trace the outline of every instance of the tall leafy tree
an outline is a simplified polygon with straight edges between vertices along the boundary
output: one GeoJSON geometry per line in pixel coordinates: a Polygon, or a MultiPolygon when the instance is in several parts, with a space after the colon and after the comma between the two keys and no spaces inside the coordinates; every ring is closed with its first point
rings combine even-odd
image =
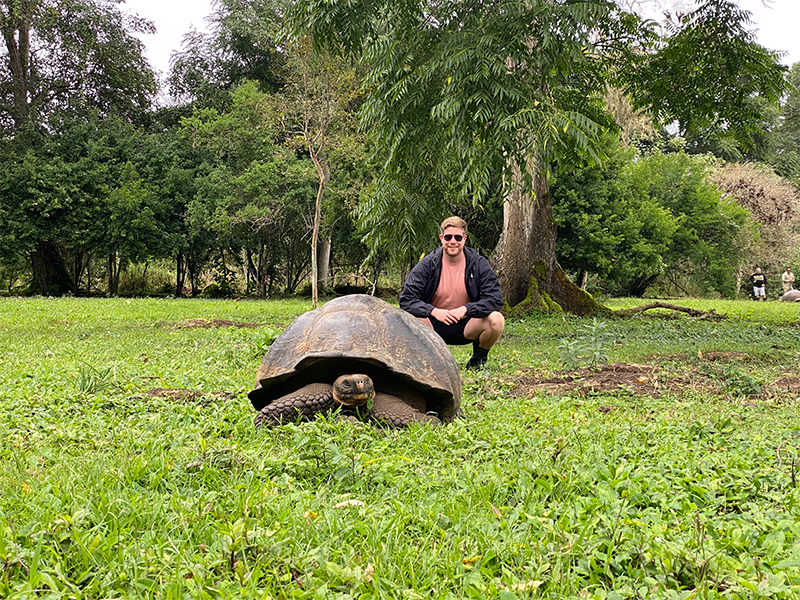
{"type": "Polygon", "coordinates": [[[800,63],[795,63],[787,75],[787,79],[791,85],[781,109],[781,118],[778,126],[775,131],[773,153],[769,161],[779,175],[792,179],[796,184],[800,184],[800,63]]]}
{"type": "MultiPolygon", "coordinates": [[[[0,30],[4,43],[0,49],[0,133],[7,139],[14,137],[14,144],[6,144],[1,150],[26,156],[29,176],[34,177],[41,169],[52,174],[54,164],[33,165],[41,153],[33,146],[39,142],[43,130],[56,131],[61,115],[92,113],[102,118],[111,115],[131,121],[143,115],[156,89],[155,77],[144,56],[142,43],[133,34],[152,32],[152,25],[146,20],[124,14],[113,0],[0,0],[0,30]]],[[[74,287],[63,253],[63,240],[55,236],[55,231],[30,225],[28,233],[38,232],[39,237],[34,241],[31,258],[41,293],[64,293],[74,287]]],[[[35,205],[47,213],[48,219],[64,211],[66,204],[80,202],[67,183],[44,177],[8,189],[0,201],[12,213],[34,194],[41,194],[35,205]],[[57,185],[53,193],[45,192],[41,185],[57,185]]],[[[12,179],[25,176],[13,161],[6,164],[13,170],[12,179]]],[[[88,184],[78,183],[79,199],[88,184]]],[[[66,182],[73,180],[67,175],[66,182]]]]}
{"type": "Polygon", "coordinates": [[[580,276],[583,285],[590,273],[601,282],[601,288],[608,292],[629,295],[633,289],[641,296],[649,284],[665,271],[664,259],[679,227],[680,217],[661,205],[658,200],[643,190],[628,185],[623,171],[633,157],[633,149],[623,149],[613,136],[607,136],[610,156],[603,166],[589,165],[558,169],[555,175],[552,188],[555,218],[558,228],[558,261],[565,269],[580,276]]]}
{"type": "Polygon", "coordinates": [[[330,236],[320,245],[323,197],[332,177],[332,170],[336,164],[330,160],[331,155],[336,155],[337,147],[353,145],[356,132],[354,113],[359,83],[354,68],[328,52],[314,52],[308,40],[300,39],[290,47],[287,57],[288,71],[287,84],[276,97],[277,106],[280,112],[289,144],[299,148],[310,157],[316,171],[318,181],[311,238],[311,264],[312,306],[317,307],[320,275],[320,261],[327,268],[327,260],[319,261],[321,254],[324,260],[330,252],[330,236]],[[321,247],[326,249],[325,253],[320,252],[321,247]]]}
{"type": "Polygon", "coordinates": [[[7,133],[19,131],[29,124],[42,124],[50,114],[68,108],[95,108],[99,113],[130,117],[140,116],[149,106],[150,100],[156,89],[156,80],[144,56],[143,45],[134,33],[153,33],[154,29],[149,21],[123,13],[113,0],[0,0],[0,29],[4,42],[0,52],[0,127],[7,133]]]}
{"type": "Polygon", "coordinates": [[[776,105],[786,87],[784,79],[786,68],[778,62],[780,56],[756,43],[749,12],[742,9],[732,0],[704,0],[694,10],[681,14],[668,25],[668,37],[659,43],[656,53],[642,56],[628,82],[638,107],[646,107],[662,124],[677,121],[680,136],[700,143],[711,134],[717,137],[727,137],[741,147],[750,148],[757,142],[756,138],[763,130],[763,121],[769,117],[770,108],[776,105]]]}
{"type": "Polygon", "coordinates": [[[210,27],[208,32],[191,31],[184,38],[182,50],[173,55],[169,82],[171,92],[175,97],[209,106],[220,106],[230,100],[229,92],[246,81],[257,81],[262,91],[276,91],[285,84],[285,55],[278,43],[282,17],[287,2],[283,0],[214,0],[214,10],[207,18],[210,27]]]}
{"type": "Polygon", "coordinates": [[[110,291],[114,293],[116,277],[120,264],[141,258],[157,250],[160,238],[156,223],[156,212],[151,203],[153,199],[133,167],[137,130],[130,124],[115,118],[98,119],[95,114],[81,115],[67,113],[60,119],[51,119],[48,132],[37,135],[33,145],[17,139],[5,140],[0,147],[0,187],[5,191],[0,200],[0,219],[4,224],[0,234],[0,253],[21,255],[29,262],[33,277],[33,291],[43,294],[77,293],[84,273],[92,258],[108,258],[110,291]]]}
{"type": "Polygon", "coordinates": [[[595,43],[613,24],[625,28],[614,6],[604,2],[487,2],[465,1],[391,3],[376,9],[373,3],[329,4],[310,0],[300,2],[298,32],[310,28],[318,40],[332,41],[347,49],[363,50],[370,71],[365,86],[370,90],[362,113],[364,127],[378,138],[384,160],[382,175],[376,186],[377,201],[367,218],[383,232],[397,231],[393,240],[384,233],[379,241],[392,244],[401,259],[417,250],[406,243],[411,232],[424,234],[437,224],[449,196],[469,198],[478,203],[484,200],[501,172],[505,173],[505,224],[495,255],[505,297],[512,306],[526,300],[533,274],[539,274],[533,285],[577,311],[583,302],[592,303],[556,268],[555,229],[546,181],[547,169],[558,153],[576,149],[596,156],[595,142],[604,116],[599,102],[591,100],[603,87],[603,64],[595,43]],[[398,217],[406,219],[405,228],[398,228],[398,217]],[[417,222],[415,214],[424,217],[428,223],[417,222]],[[372,15],[382,15],[378,24],[372,15]]]}
{"type": "Polygon", "coordinates": [[[274,140],[279,130],[269,97],[258,90],[255,83],[250,82],[233,91],[230,110],[221,112],[216,109],[204,109],[182,122],[182,135],[207,153],[205,173],[198,172],[195,180],[196,192],[187,205],[187,227],[196,250],[204,249],[206,257],[225,245],[237,255],[242,254],[258,295],[265,296],[275,277],[276,265],[283,260],[286,288],[293,289],[308,272],[307,236],[303,235],[313,218],[313,202],[315,187],[314,167],[308,159],[297,157],[293,151],[276,145],[274,140]]]}
{"type": "MultiPolygon", "coordinates": [[[[703,293],[716,292],[728,297],[735,295],[735,279],[732,275],[737,270],[744,248],[743,241],[749,233],[750,214],[730,197],[723,196],[710,177],[714,161],[707,156],[690,155],[684,152],[666,153],[657,151],[625,165],[622,175],[626,187],[640,198],[651,198],[676,219],[678,226],[662,256],[664,278],[668,280],[664,287],[689,293],[696,292],[703,293]]],[[[641,296],[649,285],[655,282],[660,273],[654,273],[649,276],[634,278],[627,282],[627,293],[634,296],[641,296]]]]}
{"type": "MultiPolygon", "coordinates": [[[[506,300],[512,305],[554,306],[552,300],[568,311],[587,314],[600,308],[568,280],[556,262],[555,248],[556,230],[548,184],[548,172],[554,160],[575,155],[594,160],[601,158],[600,132],[609,126],[600,99],[607,82],[625,85],[638,94],[638,105],[694,124],[728,112],[751,122],[743,101],[754,92],[770,94],[781,86],[780,71],[772,68],[776,58],[762,52],[763,63],[743,60],[737,72],[735,60],[702,62],[719,87],[685,85],[682,78],[670,78],[668,88],[646,86],[664,77],[630,77],[653,66],[648,32],[634,16],[603,0],[533,0],[526,2],[460,0],[387,2],[371,0],[298,0],[295,12],[296,34],[310,30],[318,42],[361,54],[370,68],[366,83],[369,94],[362,113],[364,126],[378,138],[384,160],[377,196],[384,198],[369,217],[374,226],[387,230],[397,225],[396,215],[409,215],[406,199],[430,199],[436,207],[446,204],[440,194],[456,194],[478,203],[488,196],[492,179],[502,171],[505,191],[503,231],[494,256],[506,300]],[[740,88],[737,75],[746,76],[752,70],[757,76],[740,88]],[[719,78],[716,70],[734,70],[719,78]]],[[[721,18],[706,46],[687,44],[686,52],[713,52],[727,48],[726,26],[732,38],[741,35],[742,12],[711,9],[728,4],[722,0],[708,0],[701,5],[698,19],[683,22],[680,31],[721,18]]],[[[755,49],[747,37],[736,48],[743,52],[755,49]]],[[[426,226],[415,221],[407,226],[418,231],[426,226]]],[[[418,209],[415,213],[429,219],[429,212],[418,209]]]]}

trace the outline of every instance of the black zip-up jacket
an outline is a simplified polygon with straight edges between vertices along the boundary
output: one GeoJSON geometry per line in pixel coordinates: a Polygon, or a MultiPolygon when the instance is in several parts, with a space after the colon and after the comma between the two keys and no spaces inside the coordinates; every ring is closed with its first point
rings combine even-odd
{"type": "MultiPolygon", "coordinates": [[[[464,252],[466,257],[465,284],[469,301],[466,305],[467,311],[466,318],[484,318],[494,311],[501,311],[503,304],[501,290],[497,276],[489,264],[488,260],[470,248],[465,247],[464,252]]],[[[400,308],[417,317],[429,317],[435,307],[429,303],[438,288],[441,274],[443,247],[439,248],[422,258],[408,275],[399,299],[400,308]]]]}

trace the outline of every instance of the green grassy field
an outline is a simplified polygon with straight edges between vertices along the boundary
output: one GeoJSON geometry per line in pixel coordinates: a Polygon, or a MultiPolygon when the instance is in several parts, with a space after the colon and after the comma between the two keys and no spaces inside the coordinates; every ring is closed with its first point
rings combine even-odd
{"type": "MultiPolygon", "coordinates": [[[[0,317],[0,598],[331,598],[800,598],[800,436],[797,413],[800,390],[800,304],[692,300],[678,303],[729,315],[726,320],[701,320],[665,313],[598,322],[566,316],[535,316],[511,320],[485,371],[464,373],[464,417],[444,427],[393,431],[324,420],[256,432],[247,394],[270,338],[311,306],[305,300],[245,301],[1,298],[0,317]],[[154,388],[190,390],[198,394],[150,395],[154,388]],[[629,365],[617,371],[601,364],[629,365]]],[[[612,308],[634,307],[638,300],[614,300],[612,308]]],[[[467,348],[453,348],[459,364],[468,359],[467,348]]]]}

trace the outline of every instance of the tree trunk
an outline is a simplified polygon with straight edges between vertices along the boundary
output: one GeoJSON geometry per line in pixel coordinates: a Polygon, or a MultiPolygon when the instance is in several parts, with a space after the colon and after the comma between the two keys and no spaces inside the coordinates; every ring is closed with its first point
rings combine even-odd
{"type": "Polygon", "coordinates": [[[523,192],[523,177],[520,169],[515,167],[512,183],[504,203],[504,228],[492,259],[499,277],[505,301],[508,305],[510,314],[523,314],[534,308],[546,312],[567,312],[581,316],[594,315],[608,310],[568,279],[556,260],[556,230],[546,172],[538,165],[533,165],[533,195],[523,192]]]}
{"type": "Polygon", "coordinates": [[[248,248],[244,251],[245,255],[246,269],[249,274],[249,278],[254,284],[256,295],[260,298],[266,298],[269,296],[268,283],[268,279],[271,286],[271,280],[269,277],[272,264],[272,250],[261,244],[259,248],[257,260],[254,260],[252,251],[248,248]]]}
{"type": "Polygon", "coordinates": [[[318,279],[319,283],[323,288],[328,286],[330,281],[330,267],[331,245],[331,239],[329,235],[318,244],[318,279]]]}
{"type": "Polygon", "coordinates": [[[118,255],[118,249],[116,243],[107,256],[108,290],[108,294],[113,296],[118,295],[119,289],[119,273],[120,269],[118,255]]]}
{"type": "Polygon", "coordinates": [[[200,293],[200,279],[202,271],[201,267],[198,262],[193,260],[189,257],[187,257],[186,263],[189,280],[191,297],[197,297],[200,293]]]}
{"type": "Polygon", "coordinates": [[[33,278],[33,286],[42,295],[64,295],[74,289],[74,283],[67,269],[62,256],[56,244],[49,240],[37,242],[31,257],[31,262],[33,278]]]}
{"type": "Polygon", "coordinates": [[[69,268],[70,274],[74,287],[71,291],[77,296],[80,292],[80,287],[83,273],[85,269],[88,269],[88,263],[91,259],[87,257],[84,262],[84,253],[79,251],[74,253],[69,262],[70,270],[69,268]]]}
{"type": "Polygon", "coordinates": [[[263,298],[267,298],[267,288],[268,266],[265,247],[262,243],[259,248],[258,259],[258,264],[256,270],[256,288],[258,297],[263,298]]]}
{"type": "Polygon", "coordinates": [[[6,64],[12,75],[13,103],[12,118],[14,122],[14,129],[18,131],[22,129],[27,122],[29,114],[29,99],[28,85],[30,50],[30,25],[29,18],[19,14],[20,8],[7,7],[9,13],[3,21],[2,32],[7,51],[6,64]]]}
{"type": "Polygon", "coordinates": [[[317,256],[318,248],[317,246],[319,234],[321,218],[321,203],[325,185],[325,181],[324,177],[320,177],[319,186],[315,204],[314,222],[312,231],[311,252],[312,303],[312,307],[317,309],[318,301],[318,263],[317,256]]]}
{"type": "Polygon", "coordinates": [[[142,281],[141,294],[143,297],[146,295],[147,279],[147,272],[149,264],[149,260],[148,262],[146,259],[142,276],[142,281]]]}
{"type": "Polygon", "coordinates": [[[319,268],[318,267],[318,241],[321,222],[321,205],[324,192],[326,185],[330,179],[330,171],[324,157],[314,145],[309,134],[306,132],[304,133],[309,153],[318,175],[318,190],[315,203],[314,219],[312,232],[311,249],[312,308],[317,308],[318,302],[319,268]]]}
{"type": "Polygon", "coordinates": [[[182,297],[186,274],[186,261],[184,253],[178,253],[176,260],[177,263],[176,268],[176,281],[175,296],[179,298],[182,297]]]}

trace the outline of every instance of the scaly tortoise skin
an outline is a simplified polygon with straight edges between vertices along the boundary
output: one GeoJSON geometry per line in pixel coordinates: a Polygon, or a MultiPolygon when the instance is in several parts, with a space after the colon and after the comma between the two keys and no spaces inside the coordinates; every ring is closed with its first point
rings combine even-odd
{"type": "Polygon", "coordinates": [[[317,309],[301,315],[275,340],[261,363],[256,379],[256,387],[248,396],[257,412],[255,426],[268,426],[313,419],[316,414],[329,412],[339,404],[348,407],[364,406],[372,398],[373,406],[365,415],[366,419],[401,428],[412,423],[442,424],[453,420],[459,411],[461,396],[461,377],[456,363],[447,345],[430,329],[419,323],[416,318],[378,298],[366,295],[351,295],[334,299],[317,309]]]}

